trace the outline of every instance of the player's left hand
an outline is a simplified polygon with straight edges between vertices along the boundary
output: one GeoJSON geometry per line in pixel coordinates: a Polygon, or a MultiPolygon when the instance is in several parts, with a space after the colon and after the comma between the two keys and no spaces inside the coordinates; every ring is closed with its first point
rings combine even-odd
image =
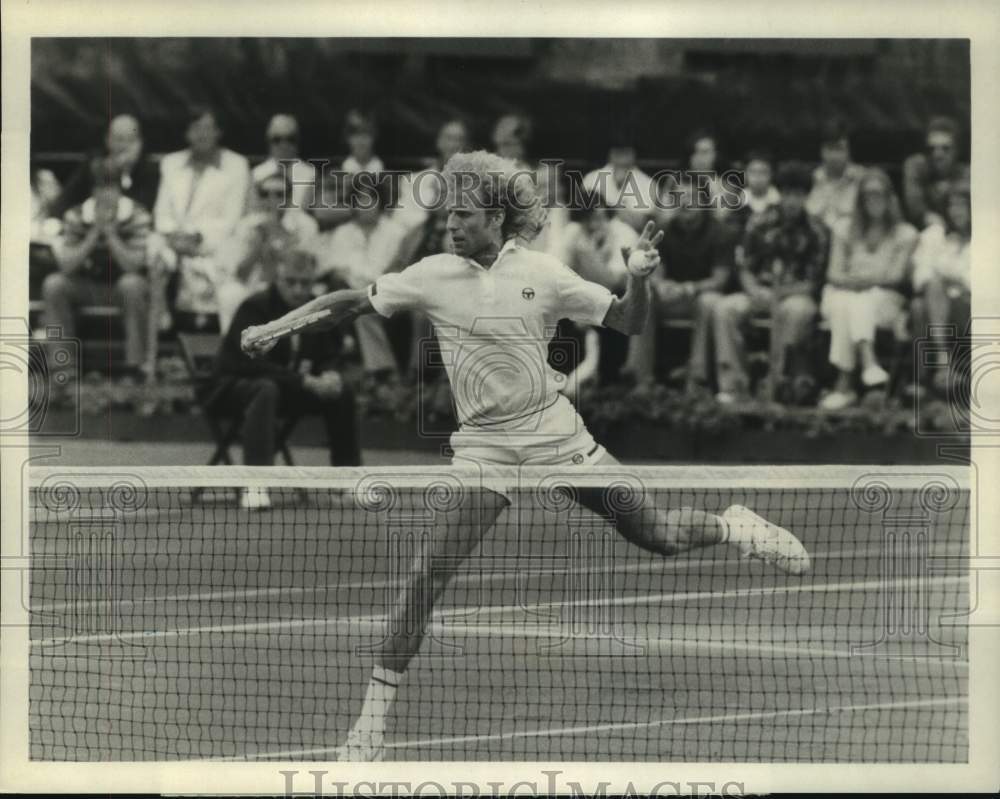
{"type": "Polygon", "coordinates": [[[655,227],[653,221],[648,221],[645,226],[639,239],[634,248],[628,253],[626,264],[629,272],[635,277],[646,277],[656,270],[660,264],[660,258],[656,247],[662,240],[664,234],[662,230],[654,232],[655,227]]]}

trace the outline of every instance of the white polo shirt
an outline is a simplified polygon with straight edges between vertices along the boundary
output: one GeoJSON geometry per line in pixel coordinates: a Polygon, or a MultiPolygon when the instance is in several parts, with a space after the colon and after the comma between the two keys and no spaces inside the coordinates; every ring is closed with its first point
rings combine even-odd
{"type": "Polygon", "coordinates": [[[368,290],[371,304],[379,314],[387,317],[398,311],[412,309],[426,314],[434,325],[446,371],[451,383],[459,421],[464,428],[505,430],[517,426],[518,421],[551,407],[557,401],[564,376],[548,366],[548,346],[559,320],[565,318],[587,325],[601,325],[614,297],[606,287],[586,281],[551,255],[523,248],[509,240],[490,269],[458,255],[440,254],[425,258],[401,272],[382,275],[368,290]]]}

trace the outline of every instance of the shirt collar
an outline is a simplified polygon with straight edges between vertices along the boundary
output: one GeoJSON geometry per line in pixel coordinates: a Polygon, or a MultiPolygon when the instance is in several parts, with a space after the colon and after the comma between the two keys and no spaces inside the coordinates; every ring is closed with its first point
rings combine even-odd
{"type": "MultiPolygon", "coordinates": [[[[489,269],[495,268],[499,263],[505,254],[521,248],[521,245],[517,242],[516,238],[511,238],[506,240],[499,251],[495,260],[489,269]]],[[[466,258],[467,263],[480,270],[487,271],[488,268],[471,258],[466,258]]]]}
{"type": "MultiPolygon", "coordinates": [[[[217,148],[213,157],[206,162],[206,165],[217,169],[221,169],[222,155],[222,148],[217,148]]],[[[187,165],[193,168],[195,165],[193,154],[189,149],[187,160],[187,165]]]]}
{"type": "Polygon", "coordinates": [[[515,250],[521,247],[517,242],[516,238],[507,239],[498,253],[497,260],[498,262],[505,253],[515,250]]]}

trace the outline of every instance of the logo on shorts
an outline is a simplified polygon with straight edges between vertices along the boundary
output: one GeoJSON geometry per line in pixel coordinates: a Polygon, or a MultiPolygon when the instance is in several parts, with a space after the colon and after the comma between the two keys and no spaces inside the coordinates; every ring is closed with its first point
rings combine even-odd
{"type": "Polygon", "coordinates": [[[535,291],[529,287],[527,287],[522,290],[522,298],[529,301],[533,299],[535,295],[535,291]]]}
{"type": "Polygon", "coordinates": [[[572,458],[572,462],[577,465],[584,463],[585,458],[583,454],[577,453],[572,458]]]}

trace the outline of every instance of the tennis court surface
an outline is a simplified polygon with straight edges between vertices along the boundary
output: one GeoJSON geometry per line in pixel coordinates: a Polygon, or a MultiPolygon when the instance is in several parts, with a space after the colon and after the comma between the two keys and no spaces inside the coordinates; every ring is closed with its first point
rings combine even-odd
{"type": "Polygon", "coordinates": [[[438,601],[427,639],[402,683],[389,723],[387,758],[399,760],[862,762],[965,762],[968,754],[966,626],[970,516],[968,470],[958,467],[669,467],[588,470],[575,484],[612,484],[611,503],[632,503],[641,492],[662,507],[688,506],[714,511],[742,503],[797,534],[812,555],[812,572],[796,578],[717,545],[664,559],[618,538],[609,521],[566,502],[561,478],[528,470],[515,485],[505,476],[485,480],[450,469],[390,467],[365,471],[310,468],[32,469],[30,500],[30,752],[37,760],[329,759],[359,710],[377,646],[387,630],[384,617],[422,540],[433,534],[435,520],[467,491],[503,487],[514,500],[438,601]],[[238,489],[268,485],[273,508],[252,513],[238,508],[238,489]]]}

